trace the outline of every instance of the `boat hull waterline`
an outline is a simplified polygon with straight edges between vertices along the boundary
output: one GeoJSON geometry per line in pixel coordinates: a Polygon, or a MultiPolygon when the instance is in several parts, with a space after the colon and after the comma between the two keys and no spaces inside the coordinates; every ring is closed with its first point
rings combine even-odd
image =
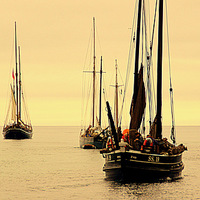
{"type": "Polygon", "coordinates": [[[181,173],[184,168],[182,161],[182,154],[174,155],[168,155],[152,154],[144,153],[137,151],[131,150],[127,152],[122,152],[118,150],[118,151],[103,154],[106,160],[103,170],[106,174],[106,179],[135,180],[147,180],[164,179],[168,178],[175,179],[181,177],[181,173]]]}
{"type": "Polygon", "coordinates": [[[21,128],[10,128],[8,129],[4,132],[3,133],[4,138],[7,139],[31,139],[32,137],[32,132],[30,132],[21,128]]]}
{"type": "MultiPolygon", "coordinates": [[[[99,149],[105,148],[106,144],[106,140],[98,140],[97,138],[93,137],[80,137],[80,148],[88,149],[86,148],[91,146],[89,145],[92,145],[94,148],[99,149]]],[[[91,149],[91,148],[87,148],[89,149],[91,149]]]]}

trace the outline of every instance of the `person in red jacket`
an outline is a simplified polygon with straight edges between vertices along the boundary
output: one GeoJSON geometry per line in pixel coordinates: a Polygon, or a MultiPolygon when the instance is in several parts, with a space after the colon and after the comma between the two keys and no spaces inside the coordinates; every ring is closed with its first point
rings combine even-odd
{"type": "Polygon", "coordinates": [[[141,147],[141,151],[144,151],[146,149],[150,149],[148,150],[153,151],[154,143],[154,139],[149,135],[147,135],[147,137],[144,142],[142,146],[141,147]]]}

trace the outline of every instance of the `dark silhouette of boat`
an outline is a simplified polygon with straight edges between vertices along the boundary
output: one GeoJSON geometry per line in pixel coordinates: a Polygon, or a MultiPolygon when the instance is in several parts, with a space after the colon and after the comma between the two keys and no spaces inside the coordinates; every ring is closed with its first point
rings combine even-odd
{"type": "Polygon", "coordinates": [[[5,139],[31,139],[32,137],[32,127],[29,118],[26,106],[25,107],[24,93],[23,95],[21,76],[21,72],[20,51],[20,47],[17,47],[17,40],[16,25],[16,21],[15,24],[15,59],[16,63],[15,70],[15,74],[14,72],[14,68],[12,74],[13,82],[11,85],[11,99],[6,118],[3,129],[3,135],[5,139]],[[24,118],[27,120],[26,124],[22,118],[22,111],[24,111],[24,118]]]}
{"type": "MultiPolygon", "coordinates": [[[[142,62],[139,70],[139,65],[140,59],[144,55],[140,55],[141,49],[140,39],[142,38],[141,29],[141,25],[145,26],[145,16],[144,1],[140,0],[138,2],[137,32],[136,37],[135,59],[134,90],[131,104],[130,115],[131,117],[128,132],[119,136],[116,131],[109,103],[107,101],[107,106],[108,116],[112,132],[112,143],[108,143],[107,148],[103,149],[100,151],[105,159],[105,163],[103,169],[105,171],[107,179],[129,180],[133,181],[134,180],[140,181],[145,180],[157,180],[169,178],[173,179],[181,177],[182,170],[184,169],[184,165],[182,161],[182,152],[187,149],[183,144],[176,145],[174,130],[174,120],[172,115],[172,129],[171,136],[173,143],[168,142],[167,138],[164,138],[162,134],[162,68],[163,40],[163,0],[159,0],[159,6],[156,2],[156,9],[158,6],[158,37],[157,60],[157,82],[156,105],[156,113],[152,122],[150,119],[150,128],[148,136],[142,136],[140,127],[144,116],[146,104],[146,94],[148,94],[149,100],[154,94],[145,91],[145,85],[143,79],[143,70],[145,66],[144,62],[147,62],[147,78],[149,78],[150,74],[153,45],[153,35],[149,51],[145,56],[146,60],[142,62]]],[[[172,102],[171,106],[173,114],[173,91],[170,79],[170,93],[172,102]]],[[[147,91],[151,82],[147,79],[147,91]]],[[[133,36],[132,41],[134,42],[136,36],[133,36]]],[[[143,27],[143,34],[145,31],[145,27],[143,27]]],[[[154,23],[153,29],[156,27],[154,23]]],[[[151,111],[152,108],[148,109],[151,111]]]]}

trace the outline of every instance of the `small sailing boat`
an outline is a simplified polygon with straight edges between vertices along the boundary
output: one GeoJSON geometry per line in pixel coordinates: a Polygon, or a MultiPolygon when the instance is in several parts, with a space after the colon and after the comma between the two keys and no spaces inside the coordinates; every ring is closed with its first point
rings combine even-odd
{"type": "Polygon", "coordinates": [[[14,68],[12,74],[13,82],[11,86],[11,99],[3,129],[3,135],[5,139],[28,139],[32,138],[32,126],[30,122],[25,104],[21,103],[24,102],[24,96],[22,88],[21,73],[20,51],[20,47],[17,48],[17,40],[16,21],[15,24],[15,64],[16,62],[15,70],[15,74],[14,72],[14,68]],[[24,111],[24,118],[26,119],[22,119],[22,111],[24,111]],[[23,121],[26,120],[27,122],[23,121]]]}
{"type": "MultiPolygon", "coordinates": [[[[130,113],[131,116],[130,125],[126,135],[121,135],[121,141],[118,139],[120,135],[117,135],[110,107],[108,101],[107,104],[108,116],[112,132],[112,142],[109,143],[106,149],[100,150],[105,159],[105,163],[103,169],[105,171],[107,179],[134,180],[154,180],[170,178],[172,179],[179,178],[184,168],[184,165],[182,161],[182,154],[187,148],[181,144],[177,146],[174,136],[174,124],[172,124],[172,136],[173,144],[169,143],[162,135],[162,76],[163,32],[163,0],[159,0],[159,5],[158,10],[159,14],[158,23],[158,32],[157,77],[157,101],[155,118],[153,122],[150,122],[150,128],[148,136],[142,137],[140,129],[141,123],[144,115],[146,104],[146,100],[145,85],[143,79],[143,71],[144,65],[142,62],[140,70],[138,70],[139,60],[142,56],[140,53],[141,44],[140,43],[141,31],[140,33],[141,24],[145,24],[145,17],[144,0],[138,0],[138,6],[137,31],[136,39],[135,60],[134,89],[131,106],[130,113]]],[[[153,47],[150,44],[150,54],[147,53],[146,60],[148,70],[146,70],[148,74],[150,67],[153,47]]],[[[170,92],[173,92],[172,88],[170,83],[170,92]]],[[[148,93],[150,98],[152,93],[148,93]]],[[[144,28],[142,32],[146,32],[144,28]]],[[[134,40],[135,36],[132,40],[134,40]]],[[[157,9],[157,2],[156,7],[157,9]]]]}
{"type": "Polygon", "coordinates": [[[95,18],[93,18],[93,37],[94,35],[93,44],[93,54],[94,52],[93,59],[93,72],[92,70],[93,77],[93,81],[92,88],[93,86],[92,93],[92,123],[85,128],[85,127],[81,129],[80,136],[80,147],[86,149],[96,149],[94,148],[100,149],[104,148],[106,145],[107,138],[108,132],[108,127],[102,129],[101,124],[101,116],[102,88],[102,72],[103,74],[102,65],[102,58],[101,56],[100,73],[100,78],[99,97],[99,116],[98,120],[96,114],[95,116],[96,98],[96,58],[95,35],[95,18]]]}

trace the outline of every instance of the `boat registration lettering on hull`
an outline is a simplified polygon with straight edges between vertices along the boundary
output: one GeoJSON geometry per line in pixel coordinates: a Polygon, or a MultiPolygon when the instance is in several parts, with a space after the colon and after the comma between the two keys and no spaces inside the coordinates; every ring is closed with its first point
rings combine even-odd
{"type": "Polygon", "coordinates": [[[112,157],[111,155],[108,155],[107,158],[108,161],[111,161],[112,157]]]}
{"type": "Polygon", "coordinates": [[[137,160],[137,157],[133,155],[131,155],[130,158],[130,160],[137,160]]]}
{"type": "Polygon", "coordinates": [[[159,157],[149,156],[148,158],[148,162],[159,162],[160,160],[160,158],[159,157]]]}
{"type": "Polygon", "coordinates": [[[121,159],[121,155],[117,155],[116,157],[111,156],[113,155],[108,155],[107,158],[108,161],[120,161],[121,159]]]}

